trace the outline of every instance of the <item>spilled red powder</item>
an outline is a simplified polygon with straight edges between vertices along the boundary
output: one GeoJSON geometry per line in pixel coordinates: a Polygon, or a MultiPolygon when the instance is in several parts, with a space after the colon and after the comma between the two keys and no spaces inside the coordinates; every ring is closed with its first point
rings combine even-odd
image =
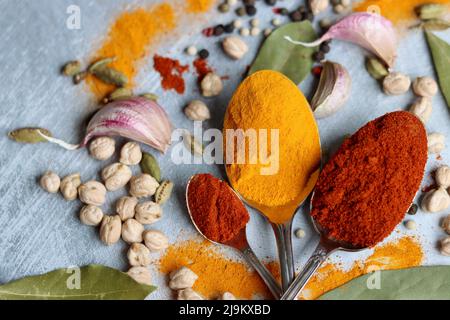
{"type": "Polygon", "coordinates": [[[154,67],[157,72],[161,75],[161,85],[164,90],[175,90],[179,94],[183,94],[185,91],[185,83],[183,77],[183,73],[189,70],[189,66],[185,65],[181,65],[179,61],[165,57],[154,55],[154,67]]]}
{"type": "Polygon", "coordinates": [[[206,59],[198,58],[195,60],[194,60],[193,64],[196,70],[198,77],[199,82],[209,73],[213,71],[211,67],[209,66],[207,61],[206,59]]]}

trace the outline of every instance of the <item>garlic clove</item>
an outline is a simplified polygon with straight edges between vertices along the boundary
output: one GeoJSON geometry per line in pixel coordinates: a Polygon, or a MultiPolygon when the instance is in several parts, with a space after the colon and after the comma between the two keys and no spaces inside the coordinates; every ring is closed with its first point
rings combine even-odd
{"type": "Polygon", "coordinates": [[[375,54],[385,62],[390,69],[394,66],[397,56],[398,41],[395,30],[391,22],[379,14],[365,13],[355,13],[348,16],[332,26],[320,39],[311,43],[300,42],[292,40],[288,35],[284,38],[292,43],[309,47],[315,47],[328,40],[333,39],[337,39],[352,42],[359,45],[375,54]]]}
{"type": "Polygon", "coordinates": [[[351,79],[349,74],[343,66],[337,63],[327,61],[324,63],[324,67],[321,76],[318,88],[311,102],[311,106],[314,111],[315,118],[324,118],[333,114],[345,105],[350,95],[351,89],[351,79]]]}

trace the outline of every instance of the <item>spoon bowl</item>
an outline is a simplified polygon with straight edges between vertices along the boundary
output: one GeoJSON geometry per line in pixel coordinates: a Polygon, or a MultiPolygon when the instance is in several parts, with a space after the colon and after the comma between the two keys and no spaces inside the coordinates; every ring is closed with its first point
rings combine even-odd
{"type": "MultiPolygon", "coordinates": [[[[312,224],[317,233],[320,235],[320,240],[314,252],[299,275],[295,279],[289,288],[285,291],[280,300],[294,300],[303,289],[317,270],[331,254],[337,251],[358,252],[368,249],[367,247],[358,247],[351,244],[333,239],[327,236],[326,233],[320,225],[311,217],[312,224]]],[[[310,204],[311,208],[314,197],[314,192],[311,198],[310,204]]]]}
{"type": "MultiPolygon", "coordinates": [[[[201,235],[207,240],[215,244],[228,246],[238,251],[243,257],[258,273],[269,289],[273,296],[277,299],[281,298],[282,291],[277,281],[270,272],[260,261],[248,243],[246,232],[246,227],[242,228],[236,236],[230,240],[222,243],[212,240],[202,233],[191,213],[191,208],[188,195],[191,182],[197,175],[193,175],[188,181],[186,189],[186,200],[188,212],[191,220],[194,226],[201,235]]],[[[236,192],[227,184],[228,187],[236,197],[240,200],[240,198],[236,192]]]]}

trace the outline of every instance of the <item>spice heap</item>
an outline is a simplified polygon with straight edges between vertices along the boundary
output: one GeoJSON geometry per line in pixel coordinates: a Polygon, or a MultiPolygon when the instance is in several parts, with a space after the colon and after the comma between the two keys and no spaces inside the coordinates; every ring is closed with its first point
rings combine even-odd
{"type": "Polygon", "coordinates": [[[316,221],[331,238],[351,244],[358,247],[372,247],[390,234],[395,227],[403,218],[411,204],[422,180],[427,157],[427,142],[425,129],[418,118],[407,112],[393,112],[370,122],[356,133],[345,141],[337,152],[323,169],[318,182],[312,204],[313,208],[311,214],[316,221]]]}
{"type": "Polygon", "coordinates": [[[305,98],[294,83],[280,73],[273,71],[260,71],[246,78],[236,91],[228,107],[224,122],[224,135],[227,140],[227,129],[257,130],[265,129],[279,133],[279,141],[272,136],[266,141],[258,140],[252,143],[268,143],[267,155],[258,155],[270,160],[271,164],[278,169],[264,175],[264,169],[268,169],[268,163],[246,161],[243,165],[228,160],[237,159],[239,150],[245,150],[246,159],[258,159],[256,155],[249,155],[251,142],[244,140],[239,141],[234,138],[225,141],[225,155],[233,150],[233,159],[227,159],[226,171],[234,189],[253,206],[259,208],[269,217],[272,222],[284,222],[291,218],[297,207],[308,195],[314,187],[317,178],[320,164],[321,152],[318,129],[309,105],[305,98]]]}
{"type": "MultiPolygon", "coordinates": [[[[193,289],[207,299],[216,299],[221,296],[224,292],[230,292],[235,296],[241,299],[250,299],[260,297],[270,299],[272,295],[263,281],[255,271],[249,270],[247,265],[243,262],[235,261],[228,259],[209,242],[205,241],[188,240],[188,241],[170,245],[161,258],[159,268],[162,273],[167,274],[178,270],[183,267],[187,267],[200,276],[196,280],[193,289]]],[[[277,265],[274,263],[265,264],[277,279],[279,277],[277,265]]]]}
{"type": "Polygon", "coordinates": [[[355,278],[372,271],[376,268],[383,270],[389,270],[400,269],[418,266],[423,262],[424,254],[420,245],[417,240],[411,237],[404,237],[396,241],[375,248],[373,254],[363,261],[357,261],[347,270],[343,270],[339,265],[327,264],[320,268],[306,286],[301,295],[301,299],[317,299],[323,294],[340,286],[355,278]]]}
{"type": "Polygon", "coordinates": [[[201,174],[195,176],[190,180],[187,194],[190,213],[196,225],[207,238],[218,243],[226,243],[238,235],[241,230],[244,229],[249,220],[248,212],[243,204],[227,183],[216,178],[209,174],[201,174]]]}

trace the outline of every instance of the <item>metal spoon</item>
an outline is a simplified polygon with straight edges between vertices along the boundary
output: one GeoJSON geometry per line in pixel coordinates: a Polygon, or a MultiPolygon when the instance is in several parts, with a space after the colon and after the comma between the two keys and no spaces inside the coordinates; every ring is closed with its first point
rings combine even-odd
{"type": "Polygon", "coordinates": [[[329,256],[336,251],[357,252],[369,249],[364,247],[357,247],[347,243],[345,243],[328,238],[323,231],[319,224],[311,217],[314,228],[320,235],[320,241],[312,255],[299,275],[295,279],[289,288],[284,293],[280,300],[294,300],[305,286],[317,270],[329,256]]]}
{"type": "MultiPolygon", "coordinates": [[[[261,263],[256,255],[251,248],[247,240],[246,232],[246,228],[243,228],[234,238],[229,241],[225,243],[219,243],[212,240],[206,237],[198,227],[195,221],[192,216],[190,208],[189,201],[188,193],[190,184],[195,175],[189,179],[186,189],[186,199],[188,211],[190,218],[198,232],[206,239],[212,243],[225,245],[233,248],[239,251],[247,262],[256,270],[267,286],[275,298],[279,299],[282,293],[281,289],[278,283],[269,270],[261,263]]],[[[239,198],[239,197],[234,191],[231,187],[229,187],[232,192],[239,198]]]]}

